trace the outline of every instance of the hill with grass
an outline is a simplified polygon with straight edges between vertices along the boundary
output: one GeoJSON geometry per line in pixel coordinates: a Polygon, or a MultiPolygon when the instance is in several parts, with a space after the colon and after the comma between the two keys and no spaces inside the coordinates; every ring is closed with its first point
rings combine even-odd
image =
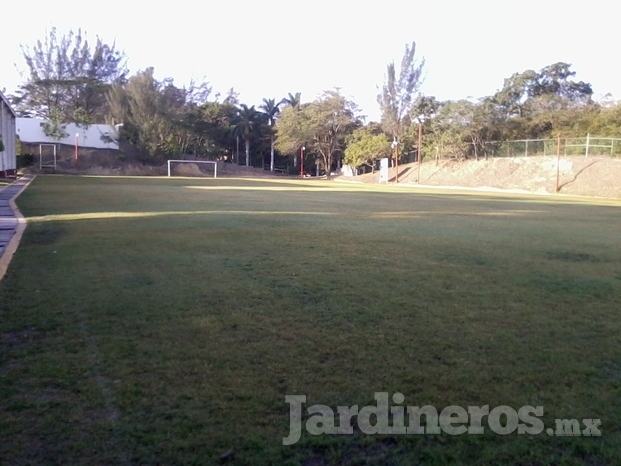
{"type": "MultiPolygon", "coordinates": [[[[479,161],[471,160],[462,161],[450,160],[423,162],[420,171],[421,185],[451,187],[492,188],[540,193],[555,193],[557,166],[556,157],[535,156],[537,157],[494,158],[479,161]]],[[[621,198],[621,159],[600,157],[561,157],[558,167],[559,175],[559,193],[564,194],[621,198]]],[[[399,184],[418,184],[418,167],[416,162],[399,166],[399,184]]],[[[379,183],[379,172],[352,177],[339,177],[343,179],[368,183],[379,183]]],[[[390,181],[394,182],[396,173],[394,167],[390,172],[390,181]]]]}

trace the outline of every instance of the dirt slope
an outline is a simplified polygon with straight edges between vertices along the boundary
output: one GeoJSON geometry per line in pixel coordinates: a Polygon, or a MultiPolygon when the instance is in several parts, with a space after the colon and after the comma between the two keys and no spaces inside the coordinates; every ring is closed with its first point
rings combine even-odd
{"type": "MultiPolygon", "coordinates": [[[[424,162],[421,167],[421,184],[438,186],[485,187],[508,189],[517,189],[541,193],[553,193],[555,189],[557,166],[556,157],[497,158],[477,161],[471,160],[460,162],[456,161],[424,162]]],[[[560,157],[559,176],[560,193],[579,195],[621,198],[621,159],[586,157],[560,157]]],[[[416,163],[399,166],[399,183],[416,183],[418,172],[416,163]]],[[[345,179],[370,183],[378,182],[378,172],[345,179]]],[[[390,176],[393,182],[396,171],[391,168],[390,176]]]]}

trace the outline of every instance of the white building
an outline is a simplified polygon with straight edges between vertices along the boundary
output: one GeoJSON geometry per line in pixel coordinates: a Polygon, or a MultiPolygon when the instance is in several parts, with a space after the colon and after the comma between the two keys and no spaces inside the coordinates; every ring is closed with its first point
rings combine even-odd
{"type": "Polygon", "coordinates": [[[12,109],[4,95],[0,91],[0,134],[4,147],[4,151],[0,152],[0,178],[14,177],[16,174],[16,114],[12,109]]]}
{"type": "Polygon", "coordinates": [[[72,123],[68,124],[65,128],[66,137],[60,140],[57,140],[44,134],[43,127],[45,120],[34,118],[17,118],[17,133],[21,141],[27,143],[58,143],[73,146],[77,143],[78,147],[100,149],[109,149],[118,150],[119,146],[117,140],[118,136],[115,128],[104,124],[97,124],[91,125],[87,128],[79,127],[72,123]]]}

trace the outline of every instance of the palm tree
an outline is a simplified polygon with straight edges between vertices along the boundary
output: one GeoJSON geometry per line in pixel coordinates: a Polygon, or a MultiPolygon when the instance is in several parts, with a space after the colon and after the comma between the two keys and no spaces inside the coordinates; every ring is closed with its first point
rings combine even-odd
{"type": "MultiPolygon", "coordinates": [[[[289,105],[295,109],[299,111],[301,103],[301,93],[299,92],[294,93],[296,94],[288,93],[288,96],[282,99],[281,103],[289,105]]],[[[293,166],[297,168],[297,156],[293,155],[293,166]]]]}
{"type": "Polygon", "coordinates": [[[235,131],[237,136],[241,136],[245,141],[246,161],[246,166],[250,166],[250,138],[257,129],[259,125],[259,114],[254,106],[249,107],[245,104],[241,104],[235,120],[235,131]]]}
{"type": "Polygon", "coordinates": [[[282,99],[281,103],[285,103],[293,107],[294,108],[299,109],[301,102],[301,94],[300,92],[296,92],[295,94],[288,93],[288,95],[286,98],[282,99]]]}
{"type": "Polygon", "coordinates": [[[271,130],[270,133],[271,142],[270,157],[270,171],[274,172],[274,134],[273,127],[275,123],[276,118],[280,112],[279,105],[283,102],[276,103],[275,99],[269,99],[263,98],[263,104],[259,107],[264,113],[269,125],[271,130]]]}

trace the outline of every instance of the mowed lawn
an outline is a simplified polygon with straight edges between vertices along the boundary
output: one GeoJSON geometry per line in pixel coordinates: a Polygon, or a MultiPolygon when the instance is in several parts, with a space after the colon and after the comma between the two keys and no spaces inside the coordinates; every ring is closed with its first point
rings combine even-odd
{"type": "Polygon", "coordinates": [[[342,183],[287,180],[118,178],[39,176],[17,201],[29,224],[6,277],[0,283],[0,464],[299,464],[311,466],[339,464],[482,464],[621,464],[621,202],[575,198],[433,191],[342,183]],[[312,435],[304,432],[298,444],[284,447],[282,439],[289,435],[289,408],[284,395],[307,395],[307,403],[332,406],[375,405],[374,392],[403,393],[405,406],[512,406],[543,406],[545,427],[554,427],[554,418],[601,419],[602,437],[560,437],[536,435],[441,435],[312,435]]]}

